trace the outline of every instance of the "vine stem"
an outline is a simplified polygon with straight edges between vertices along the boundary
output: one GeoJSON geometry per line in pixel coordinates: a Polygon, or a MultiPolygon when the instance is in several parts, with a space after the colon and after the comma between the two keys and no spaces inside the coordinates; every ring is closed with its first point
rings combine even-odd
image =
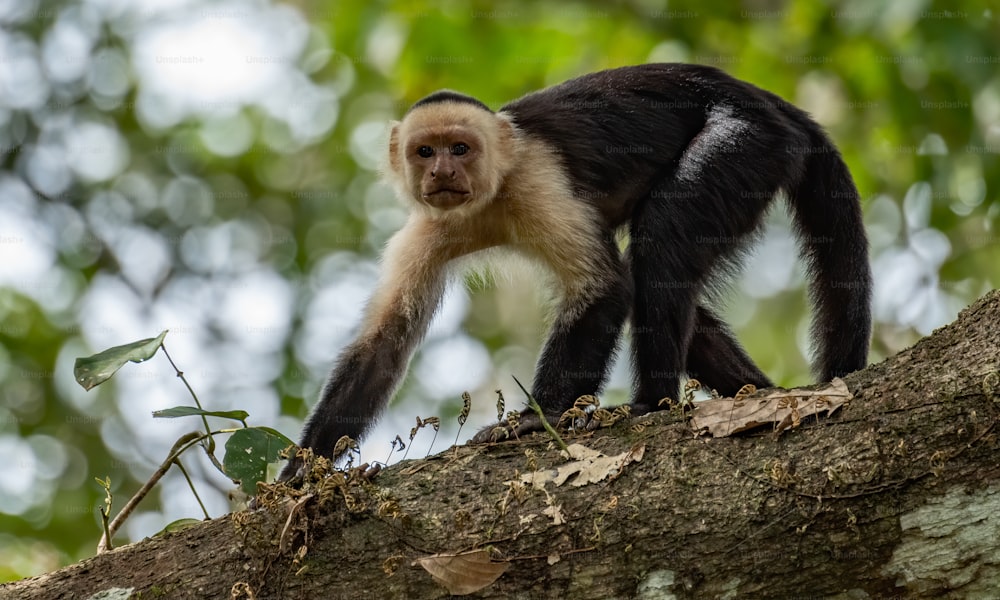
{"type": "Polygon", "coordinates": [[[568,451],[567,445],[548,421],[541,408],[537,402],[516,377],[512,377],[527,397],[529,406],[538,416],[544,429],[555,441],[561,450],[568,451]]]}
{"type": "Polygon", "coordinates": [[[205,438],[220,432],[203,433],[199,432],[189,432],[176,441],[167,457],[158,468],[143,485],[129,500],[106,528],[97,548],[98,554],[108,551],[112,548],[111,539],[123,523],[133,511],[138,504],[160,480],[183,452],[195,444],[203,441],[205,438]]]}
{"type": "MultiPolygon", "coordinates": [[[[179,369],[167,350],[165,344],[161,343],[160,347],[169,362],[174,369],[177,377],[180,378],[192,397],[198,409],[204,410],[196,393],[184,375],[183,371],[179,369]]],[[[206,452],[213,465],[221,472],[225,475],[225,470],[214,454],[215,446],[214,438],[209,434],[203,441],[206,452]]],[[[211,429],[205,415],[200,415],[206,432],[210,433],[211,429]]]]}

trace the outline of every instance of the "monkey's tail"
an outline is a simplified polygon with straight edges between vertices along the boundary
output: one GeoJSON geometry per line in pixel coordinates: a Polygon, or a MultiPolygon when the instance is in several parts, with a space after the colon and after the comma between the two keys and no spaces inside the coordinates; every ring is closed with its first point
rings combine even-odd
{"type": "Polygon", "coordinates": [[[798,184],[788,194],[800,246],[807,265],[810,280],[809,293],[814,309],[812,336],[815,349],[814,372],[825,381],[866,367],[871,329],[871,298],[872,280],[868,256],[868,245],[863,223],[860,196],[847,167],[838,150],[816,124],[809,122],[810,142],[806,149],[805,172],[798,184]]]}

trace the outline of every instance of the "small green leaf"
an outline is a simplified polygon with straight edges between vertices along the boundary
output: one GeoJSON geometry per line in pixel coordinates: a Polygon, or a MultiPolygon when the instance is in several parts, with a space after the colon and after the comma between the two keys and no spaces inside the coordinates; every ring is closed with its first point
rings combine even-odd
{"type": "Polygon", "coordinates": [[[156,534],[158,536],[165,533],[176,532],[192,527],[202,522],[201,520],[192,518],[183,518],[171,522],[166,525],[163,530],[156,534]]]}
{"type": "Polygon", "coordinates": [[[168,330],[165,330],[155,338],[150,338],[111,348],[89,357],[75,359],[74,374],[76,380],[85,390],[89,390],[109,379],[120,368],[128,361],[139,363],[149,359],[158,351],[168,330]]]}
{"type": "Polygon", "coordinates": [[[261,427],[250,427],[237,430],[231,435],[225,446],[225,455],[223,461],[224,470],[229,477],[240,482],[241,489],[248,495],[256,495],[256,482],[265,480],[267,465],[278,461],[278,454],[292,443],[287,438],[271,428],[261,427]]]}
{"type": "Polygon", "coordinates": [[[243,422],[249,417],[249,413],[242,410],[218,411],[209,411],[189,406],[179,406],[152,412],[154,418],[173,418],[191,416],[208,416],[224,418],[236,420],[243,422]]]}

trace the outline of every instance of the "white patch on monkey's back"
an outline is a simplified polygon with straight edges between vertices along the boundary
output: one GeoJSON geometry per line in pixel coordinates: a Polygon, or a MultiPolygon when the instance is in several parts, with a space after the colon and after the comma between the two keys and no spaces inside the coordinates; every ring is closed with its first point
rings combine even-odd
{"type": "Polygon", "coordinates": [[[733,116],[733,107],[726,105],[716,105],[711,108],[704,127],[691,142],[680,159],[676,173],[676,180],[687,183],[696,183],[701,180],[705,166],[711,164],[717,164],[725,159],[718,154],[734,153],[738,151],[752,126],[748,121],[733,116]]]}

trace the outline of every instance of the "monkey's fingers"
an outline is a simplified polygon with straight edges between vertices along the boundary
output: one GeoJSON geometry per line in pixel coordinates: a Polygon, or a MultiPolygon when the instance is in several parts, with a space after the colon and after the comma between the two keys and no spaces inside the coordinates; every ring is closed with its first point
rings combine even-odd
{"type": "Polygon", "coordinates": [[[384,466],[378,463],[371,465],[369,463],[365,463],[356,468],[358,476],[366,481],[370,481],[376,477],[381,471],[384,466]]]}
{"type": "MultiPolygon", "coordinates": [[[[506,423],[499,423],[485,427],[473,436],[468,444],[484,444],[516,439],[525,434],[544,431],[541,420],[535,412],[530,409],[526,409],[520,415],[517,426],[513,429],[506,423]]],[[[547,420],[554,428],[559,425],[561,415],[548,415],[547,420]]]]}
{"type": "Polygon", "coordinates": [[[288,461],[277,478],[277,481],[288,483],[294,487],[301,486],[303,479],[302,469],[305,463],[300,457],[292,456],[288,461]]]}

